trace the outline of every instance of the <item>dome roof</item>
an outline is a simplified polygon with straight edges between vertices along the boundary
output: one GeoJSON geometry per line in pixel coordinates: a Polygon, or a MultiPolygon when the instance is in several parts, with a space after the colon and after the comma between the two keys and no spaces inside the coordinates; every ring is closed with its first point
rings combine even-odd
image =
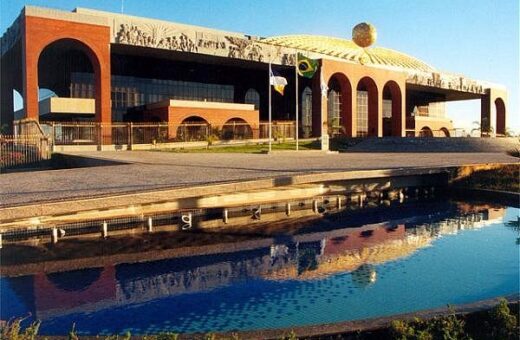
{"type": "Polygon", "coordinates": [[[435,72],[434,68],[426,63],[418,59],[397,51],[380,47],[375,47],[364,49],[358,46],[357,44],[350,40],[340,38],[311,35],[289,35],[266,38],[260,40],[265,43],[312,52],[346,60],[351,62],[369,65],[398,68],[408,71],[435,72]]]}

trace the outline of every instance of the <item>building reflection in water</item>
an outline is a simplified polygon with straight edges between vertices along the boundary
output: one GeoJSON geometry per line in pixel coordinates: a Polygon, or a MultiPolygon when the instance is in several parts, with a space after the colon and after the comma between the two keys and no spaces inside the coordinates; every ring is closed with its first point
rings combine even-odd
{"type": "MultiPolygon", "coordinates": [[[[4,278],[23,307],[15,309],[19,313],[32,315],[38,319],[46,319],[74,313],[88,313],[105,309],[148,302],[165,297],[204,292],[242,281],[256,279],[276,281],[287,280],[317,280],[334,274],[350,272],[355,286],[361,290],[374,284],[378,278],[376,265],[409,256],[421,248],[429,246],[435,239],[443,235],[454,234],[463,229],[480,228],[502,220],[506,209],[464,204],[458,204],[454,210],[452,205],[445,213],[434,216],[428,214],[384,221],[355,228],[336,228],[325,231],[309,231],[287,237],[269,244],[262,240],[258,241],[258,247],[252,246],[249,240],[242,250],[241,243],[233,244],[236,251],[211,255],[197,254],[187,257],[140,263],[109,265],[105,267],[47,274],[43,272],[30,276],[4,278]]],[[[2,307],[2,319],[13,317],[2,307]]]]}

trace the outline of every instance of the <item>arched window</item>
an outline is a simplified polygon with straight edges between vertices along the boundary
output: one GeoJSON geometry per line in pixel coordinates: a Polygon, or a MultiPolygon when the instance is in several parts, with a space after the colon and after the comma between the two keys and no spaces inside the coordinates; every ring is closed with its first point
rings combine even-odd
{"type": "Polygon", "coordinates": [[[385,85],[383,89],[383,98],[382,105],[383,113],[382,111],[383,125],[382,127],[383,131],[383,136],[401,136],[402,134],[401,102],[402,98],[400,89],[397,83],[393,81],[388,81],[385,85]]]}
{"type": "Polygon", "coordinates": [[[327,112],[328,134],[331,136],[341,134],[342,123],[341,110],[341,88],[339,83],[336,78],[332,78],[329,83],[329,90],[327,100],[327,112]]]}
{"type": "Polygon", "coordinates": [[[506,134],[506,118],[505,105],[504,101],[500,98],[495,99],[496,117],[496,135],[501,136],[505,136],[506,134]]]}
{"type": "Polygon", "coordinates": [[[368,134],[368,92],[363,90],[357,90],[357,111],[356,115],[357,127],[357,132],[356,137],[366,137],[368,134]]]}
{"type": "Polygon", "coordinates": [[[426,126],[422,128],[420,132],[420,137],[433,137],[433,133],[431,129],[428,127],[426,126]]]}
{"type": "Polygon", "coordinates": [[[357,137],[378,136],[379,123],[378,120],[378,90],[375,81],[368,77],[364,77],[359,82],[357,88],[357,111],[356,115],[357,127],[357,137]]]}
{"type": "Polygon", "coordinates": [[[257,90],[256,90],[252,88],[246,92],[245,99],[245,103],[248,104],[254,104],[256,110],[258,110],[260,105],[260,96],[257,90]]]}
{"type": "Polygon", "coordinates": [[[301,109],[302,115],[301,124],[302,128],[301,130],[304,138],[309,138],[312,134],[312,90],[308,87],[306,87],[303,92],[301,100],[301,109]]]}

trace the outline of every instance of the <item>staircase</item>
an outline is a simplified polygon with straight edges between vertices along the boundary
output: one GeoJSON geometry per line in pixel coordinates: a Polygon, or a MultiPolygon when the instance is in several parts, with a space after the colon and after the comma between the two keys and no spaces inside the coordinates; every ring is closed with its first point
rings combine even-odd
{"type": "Polygon", "coordinates": [[[385,138],[354,138],[343,140],[336,145],[337,149],[344,152],[453,152],[504,152],[515,149],[520,149],[520,139],[516,137],[502,138],[420,138],[383,137],[385,138]]]}

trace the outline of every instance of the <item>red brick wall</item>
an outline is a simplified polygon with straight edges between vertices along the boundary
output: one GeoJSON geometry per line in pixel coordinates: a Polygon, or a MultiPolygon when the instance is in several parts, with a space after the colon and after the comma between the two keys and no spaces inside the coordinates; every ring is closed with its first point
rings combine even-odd
{"type": "MultiPolygon", "coordinates": [[[[341,76],[341,78],[346,78],[349,84],[348,89],[351,93],[349,99],[342,102],[343,110],[342,115],[347,136],[355,136],[357,131],[356,117],[355,116],[357,109],[357,88],[359,81],[365,78],[369,78],[374,83],[377,90],[377,96],[372,96],[369,100],[376,109],[372,114],[372,119],[370,119],[368,128],[369,132],[373,130],[375,136],[382,136],[383,132],[382,119],[382,112],[383,88],[390,81],[394,81],[400,92],[400,110],[395,109],[400,118],[396,120],[393,130],[393,135],[397,135],[404,136],[405,107],[406,89],[406,73],[389,70],[338,61],[322,59],[321,64],[321,70],[324,80],[327,84],[333,76],[341,76]]],[[[315,75],[313,85],[313,133],[316,137],[321,135],[320,126],[321,128],[320,118],[323,114],[323,119],[326,123],[327,117],[327,99],[321,97],[320,88],[320,77],[315,75]]]]}
{"type": "Polygon", "coordinates": [[[22,26],[22,47],[24,72],[23,87],[24,105],[28,118],[38,119],[38,63],[39,57],[44,48],[52,43],[62,39],[70,39],[78,41],[92,62],[96,81],[96,121],[106,123],[111,122],[111,107],[110,98],[111,94],[110,83],[110,28],[106,26],[78,23],[38,17],[25,16],[22,26]]]}

